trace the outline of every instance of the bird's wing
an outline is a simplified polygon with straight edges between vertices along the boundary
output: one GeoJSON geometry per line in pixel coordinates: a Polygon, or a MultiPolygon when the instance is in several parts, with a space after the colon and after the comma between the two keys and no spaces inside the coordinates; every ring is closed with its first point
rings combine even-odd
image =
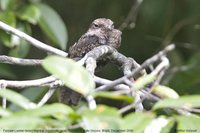
{"type": "Polygon", "coordinates": [[[78,42],[74,44],[74,45],[70,47],[69,52],[69,56],[72,58],[79,57],[83,57],[84,55],[95,47],[96,47],[100,45],[98,36],[94,35],[90,35],[84,34],[78,41],[78,42]]]}

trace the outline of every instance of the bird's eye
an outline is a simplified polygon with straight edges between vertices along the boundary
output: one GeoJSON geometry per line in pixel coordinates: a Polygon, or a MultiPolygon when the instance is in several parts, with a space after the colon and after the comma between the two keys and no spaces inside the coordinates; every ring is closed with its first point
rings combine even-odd
{"type": "Polygon", "coordinates": [[[97,28],[100,26],[98,24],[94,24],[94,27],[97,28]]]}

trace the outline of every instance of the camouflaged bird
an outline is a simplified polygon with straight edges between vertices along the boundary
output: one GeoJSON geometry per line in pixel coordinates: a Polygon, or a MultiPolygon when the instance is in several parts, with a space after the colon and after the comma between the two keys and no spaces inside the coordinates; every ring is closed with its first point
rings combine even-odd
{"type": "MultiPolygon", "coordinates": [[[[117,49],[120,47],[121,41],[121,31],[114,29],[113,21],[112,21],[109,19],[104,18],[100,18],[95,20],[94,20],[90,26],[87,32],[81,36],[79,40],[72,46],[69,49],[69,57],[77,61],[78,60],[85,56],[84,55],[90,51],[94,48],[103,45],[108,45],[116,49],[117,49]]],[[[76,105],[79,101],[81,97],[81,95],[80,94],[69,89],[61,89],[60,100],[60,101],[69,105],[76,105]]],[[[102,62],[102,64],[106,64],[105,61],[99,61],[98,64],[102,62]]]]}

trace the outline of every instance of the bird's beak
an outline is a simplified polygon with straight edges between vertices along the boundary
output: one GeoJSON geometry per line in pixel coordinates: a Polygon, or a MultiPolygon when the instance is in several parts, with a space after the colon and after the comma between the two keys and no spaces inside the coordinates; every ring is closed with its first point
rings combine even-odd
{"type": "Polygon", "coordinates": [[[114,29],[114,25],[112,24],[113,25],[109,26],[109,30],[110,30],[114,29]]]}
{"type": "Polygon", "coordinates": [[[113,29],[113,26],[109,26],[108,29],[111,30],[113,29]]]}

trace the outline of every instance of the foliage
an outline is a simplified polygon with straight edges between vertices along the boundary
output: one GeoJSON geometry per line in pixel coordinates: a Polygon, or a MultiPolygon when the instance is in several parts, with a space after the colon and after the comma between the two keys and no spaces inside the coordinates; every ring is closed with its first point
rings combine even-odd
{"type": "MultiPolygon", "coordinates": [[[[49,103],[37,108],[37,102],[45,92],[45,88],[34,87],[17,92],[8,88],[0,91],[0,98],[6,98],[9,102],[7,110],[0,106],[0,129],[24,129],[28,131],[39,130],[45,129],[46,131],[56,129],[66,131],[66,127],[71,132],[88,132],[92,131],[117,132],[129,132],[140,133],[149,128],[160,129],[162,133],[179,132],[199,132],[200,118],[198,113],[191,113],[191,115],[180,115],[176,109],[182,109],[191,110],[200,108],[200,87],[199,50],[200,38],[199,40],[200,26],[199,10],[200,0],[189,1],[185,0],[180,1],[166,0],[161,1],[159,0],[144,0],[140,9],[136,24],[136,28],[133,30],[124,29],[123,31],[121,52],[128,56],[134,57],[138,62],[142,62],[155,52],[158,48],[163,47],[169,43],[174,42],[177,46],[176,50],[169,55],[171,67],[161,82],[165,85],[159,85],[153,88],[152,92],[163,99],[155,103],[147,100],[146,112],[140,113],[135,113],[133,109],[129,112],[121,114],[119,109],[123,104],[127,105],[132,103],[136,100],[130,96],[108,92],[94,92],[95,85],[92,78],[83,67],[71,60],[55,56],[48,56],[42,64],[43,68],[26,68],[0,64],[0,75],[1,79],[33,79],[46,76],[48,73],[54,75],[63,81],[65,85],[80,93],[85,97],[90,93],[96,98],[98,102],[96,110],[90,110],[86,102],[82,102],[76,107],[72,107],[59,103],[54,98],[50,99],[49,103]],[[160,117],[163,121],[159,123],[160,117]],[[157,122],[156,126],[151,126],[157,122]]],[[[123,22],[132,3],[129,1],[123,1],[119,0],[113,1],[99,0],[95,1],[91,0],[81,1],[68,0],[59,2],[54,0],[29,0],[25,1],[21,0],[0,0],[0,20],[26,33],[63,50],[67,49],[67,43],[73,44],[86,28],[91,21],[98,17],[105,17],[113,19],[117,27],[123,22]],[[68,39],[68,31],[71,35],[68,39]]],[[[24,40],[13,35],[8,34],[0,29],[0,53],[11,56],[27,58],[43,58],[45,54],[33,48],[24,40]]],[[[150,74],[138,80],[135,85],[138,90],[151,82],[155,77],[150,74]]],[[[113,78],[120,75],[112,66],[108,66],[107,69],[98,74],[108,78],[113,78]]]]}
{"type": "MultiPolygon", "coordinates": [[[[38,25],[46,35],[50,41],[55,45],[53,46],[57,46],[64,50],[66,49],[67,39],[68,39],[67,30],[65,25],[62,19],[54,9],[45,4],[43,4],[39,2],[26,2],[15,0],[1,0],[1,5],[0,20],[14,27],[31,35],[31,26],[34,25],[38,25]],[[52,20],[57,20],[55,21],[50,21],[52,20]]],[[[29,45],[21,39],[13,35],[6,34],[5,32],[1,31],[0,34],[1,34],[1,38],[2,44],[3,44],[7,47],[11,48],[9,53],[13,56],[22,57],[26,57],[28,53],[30,48],[28,47],[29,45]]]]}
{"type": "MultiPolygon", "coordinates": [[[[34,103],[28,102],[27,98],[11,90],[7,89],[8,90],[0,90],[1,97],[6,97],[9,101],[13,102],[22,108],[20,111],[14,112],[8,109],[0,108],[0,117],[1,115],[0,123],[0,127],[4,129],[14,128],[15,129],[26,129],[24,130],[33,129],[64,129],[75,123],[81,123],[80,128],[71,130],[74,131],[85,130],[85,131],[89,130],[106,131],[116,130],[131,131],[139,133],[143,131],[151,122],[153,120],[159,117],[157,109],[162,109],[165,111],[166,108],[180,108],[182,104],[185,104],[188,108],[193,107],[200,107],[200,105],[197,101],[200,96],[181,97],[175,100],[169,99],[159,101],[158,103],[154,105],[153,109],[148,112],[144,113],[130,113],[124,117],[119,113],[117,108],[110,107],[105,105],[99,105],[95,110],[91,110],[86,107],[80,110],[75,111],[73,108],[63,104],[58,103],[48,104],[41,107],[34,107],[29,105],[35,105],[34,103]]],[[[167,117],[168,123],[162,128],[169,127],[169,123],[171,128],[175,126],[177,127],[174,130],[194,130],[198,131],[199,129],[200,118],[196,115],[186,116],[177,116],[176,114],[172,114],[167,117]]],[[[156,128],[160,128],[158,124],[156,128]]],[[[83,108],[86,105],[82,105],[83,108]]]]}
{"type": "Polygon", "coordinates": [[[75,91],[76,91],[86,96],[87,95],[95,88],[95,84],[92,78],[84,68],[85,67],[81,66],[71,59],[61,58],[63,57],[49,56],[51,57],[47,57],[43,62],[43,67],[50,73],[54,75],[63,81],[64,81],[64,84],[75,91]],[[77,82],[78,81],[80,82],[77,82]]]}

